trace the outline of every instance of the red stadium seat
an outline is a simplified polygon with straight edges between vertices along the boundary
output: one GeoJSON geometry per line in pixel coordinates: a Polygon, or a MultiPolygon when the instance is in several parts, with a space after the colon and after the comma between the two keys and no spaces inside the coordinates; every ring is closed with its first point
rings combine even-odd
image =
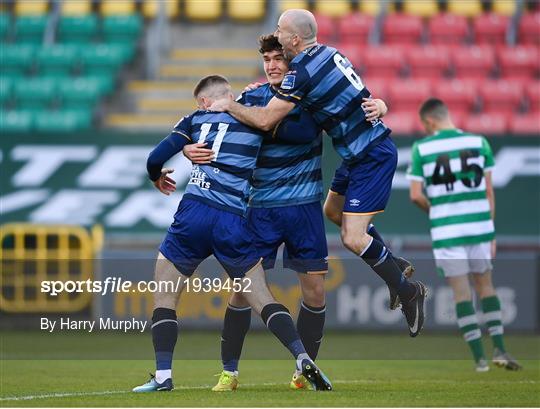
{"type": "Polygon", "coordinates": [[[504,78],[511,79],[526,79],[533,78],[537,73],[540,66],[540,54],[537,46],[518,46],[516,47],[506,47],[498,49],[498,56],[500,64],[501,73],[504,78]]]}
{"type": "Polygon", "coordinates": [[[368,47],[363,51],[364,69],[364,75],[368,77],[388,78],[392,79],[396,77],[402,69],[403,61],[402,55],[403,49],[399,47],[385,46],[371,46],[373,47],[368,47]]]}
{"type": "Polygon", "coordinates": [[[389,107],[391,111],[395,110],[396,111],[409,112],[413,115],[417,115],[420,106],[425,100],[431,96],[431,86],[428,81],[405,79],[396,79],[389,87],[388,97],[389,99],[389,107]]]}
{"type": "Polygon", "coordinates": [[[358,13],[353,13],[340,19],[338,22],[338,30],[340,41],[346,43],[356,42],[355,43],[367,44],[369,35],[374,25],[374,17],[369,15],[358,13]]]}
{"type": "MultiPolygon", "coordinates": [[[[528,104],[528,111],[540,112],[540,81],[533,81],[535,82],[526,83],[524,89],[527,98],[528,104]]],[[[540,122],[540,117],[539,120],[540,122]]]]}
{"type": "Polygon", "coordinates": [[[463,122],[463,129],[468,132],[477,133],[488,137],[493,136],[501,135],[507,132],[508,128],[508,118],[506,115],[487,113],[481,114],[472,114],[463,122]]]}
{"type": "Polygon", "coordinates": [[[484,79],[490,75],[493,71],[495,66],[495,53],[491,46],[472,46],[470,47],[462,47],[454,49],[452,53],[453,57],[454,72],[456,77],[462,79],[468,78],[473,79],[484,79]]]}
{"type": "Polygon", "coordinates": [[[510,20],[508,16],[494,13],[487,13],[476,17],[473,24],[475,36],[475,44],[505,44],[506,40],[506,34],[510,20]]]}
{"type": "Polygon", "coordinates": [[[406,55],[410,70],[410,75],[417,78],[426,78],[437,79],[442,77],[447,72],[449,65],[449,53],[446,47],[442,46],[426,46],[424,47],[420,47],[409,50],[406,55]]]}
{"type": "Polygon", "coordinates": [[[339,51],[341,53],[348,58],[353,65],[357,73],[360,73],[362,68],[362,49],[359,44],[353,43],[340,43],[335,46],[339,51]]]}
{"type": "Polygon", "coordinates": [[[316,13],[315,16],[317,23],[318,29],[317,36],[317,40],[321,43],[326,44],[332,42],[335,36],[335,24],[332,18],[324,14],[316,13]]]}
{"type": "Polygon", "coordinates": [[[429,20],[429,36],[431,44],[461,44],[465,43],[469,36],[469,25],[465,17],[447,13],[441,14],[434,17],[429,20]]]}
{"type": "Polygon", "coordinates": [[[398,44],[419,44],[424,30],[422,19],[418,16],[403,14],[390,14],[385,19],[383,27],[383,35],[384,43],[397,45],[398,44]]]}
{"type": "Polygon", "coordinates": [[[483,102],[483,112],[507,114],[507,113],[517,111],[521,105],[523,93],[520,84],[514,81],[499,80],[495,81],[488,81],[481,87],[479,93],[483,102]]]}
{"type": "Polygon", "coordinates": [[[459,115],[468,114],[472,112],[477,100],[477,88],[469,82],[458,80],[454,80],[450,81],[442,81],[437,84],[434,91],[435,96],[445,102],[452,114],[459,115]]]}
{"type": "Polygon", "coordinates": [[[533,13],[526,13],[522,15],[519,27],[519,34],[520,42],[524,44],[531,44],[540,45],[540,11],[537,11],[533,13]]]}
{"type": "Polygon", "coordinates": [[[509,125],[510,129],[508,130],[513,134],[522,134],[540,137],[540,111],[539,111],[521,115],[515,115],[509,125]]]}
{"type": "Polygon", "coordinates": [[[422,127],[418,118],[418,114],[411,112],[391,111],[383,118],[383,122],[392,129],[392,136],[407,136],[418,133],[422,132],[422,127]]]}
{"type": "Polygon", "coordinates": [[[386,101],[388,98],[388,80],[384,79],[370,78],[366,78],[362,77],[364,84],[371,93],[372,97],[382,99],[386,101]]]}

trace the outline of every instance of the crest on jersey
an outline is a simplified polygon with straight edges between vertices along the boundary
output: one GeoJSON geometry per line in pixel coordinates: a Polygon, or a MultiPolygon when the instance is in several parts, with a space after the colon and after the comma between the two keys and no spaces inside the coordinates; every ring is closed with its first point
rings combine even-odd
{"type": "Polygon", "coordinates": [[[281,85],[281,89],[285,90],[289,90],[293,88],[295,84],[295,75],[290,74],[286,74],[284,78],[281,85]]]}

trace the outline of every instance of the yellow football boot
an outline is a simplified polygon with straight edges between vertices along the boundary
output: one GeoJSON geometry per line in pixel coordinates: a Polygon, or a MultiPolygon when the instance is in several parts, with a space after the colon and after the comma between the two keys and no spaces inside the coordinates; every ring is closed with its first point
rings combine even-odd
{"type": "Polygon", "coordinates": [[[215,392],[220,392],[235,391],[237,388],[239,383],[238,380],[238,375],[232,372],[226,371],[222,371],[219,378],[218,383],[211,390],[215,392]]]}

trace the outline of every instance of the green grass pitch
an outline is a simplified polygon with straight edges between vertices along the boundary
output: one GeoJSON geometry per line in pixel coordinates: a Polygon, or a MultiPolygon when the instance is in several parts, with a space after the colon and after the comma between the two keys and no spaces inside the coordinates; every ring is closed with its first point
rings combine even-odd
{"type": "MultiPolygon", "coordinates": [[[[8,333],[2,335],[2,356],[0,376],[0,407],[81,407],[137,407],[141,406],[162,407],[182,406],[201,407],[255,407],[259,406],[324,407],[381,406],[385,407],[444,406],[540,406],[540,384],[539,345],[537,336],[511,336],[507,342],[524,366],[524,371],[512,372],[492,367],[490,372],[476,374],[466,348],[457,335],[423,335],[414,341],[402,334],[327,334],[321,351],[319,364],[335,384],[333,392],[290,391],[288,387],[293,365],[278,343],[265,333],[249,333],[240,367],[240,388],[234,393],[214,393],[209,390],[215,383],[220,370],[218,337],[216,333],[190,333],[180,334],[173,370],[176,389],[172,392],[137,394],[129,392],[132,387],[146,381],[148,372],[153,370],[150,335],[133,336],[81,334],[64,338],[45,337],[41,334],[8,333]],[[26,359],[23,353],[34,342],[32,360],[26,359]],[[113,355],[119,359],[107,359],[105,353],[113,355]],[[141,359],[127,359],[134,355],[141,359]]],[[[489,347],[489,340],[485,339],[484,346],[489,347]]]]}

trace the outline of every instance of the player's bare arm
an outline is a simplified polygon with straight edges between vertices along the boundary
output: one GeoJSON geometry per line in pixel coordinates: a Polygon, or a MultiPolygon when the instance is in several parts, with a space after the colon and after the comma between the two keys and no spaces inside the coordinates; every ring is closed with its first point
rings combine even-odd
{"type": "Polygon", "coordinates": [[[211,111],[227,112],[241,122],[249,126],[267,131],[271,130],[295,107],[294,103],[278,99],[274,97],[266,107],[247,107],[233,101],[226,100],[216,101],[210,108],[211,111]]]}
{"type": "Polygon", "coordinates": [[[184,146],[183,151],[184,156],[194,164],[209,164],[214,159],[215,155],[212,149],[206,148],[207,143],[197,143],[184,146]]]}
{"type": "Polygon", "coordinates": [[[428,200],[423,191],[423,182],[419,181],[412,180],[410,186],[410,200],[421,209],[425,211],[425,212],[429,212],[430,204],[429,200],[428,200]]]}

